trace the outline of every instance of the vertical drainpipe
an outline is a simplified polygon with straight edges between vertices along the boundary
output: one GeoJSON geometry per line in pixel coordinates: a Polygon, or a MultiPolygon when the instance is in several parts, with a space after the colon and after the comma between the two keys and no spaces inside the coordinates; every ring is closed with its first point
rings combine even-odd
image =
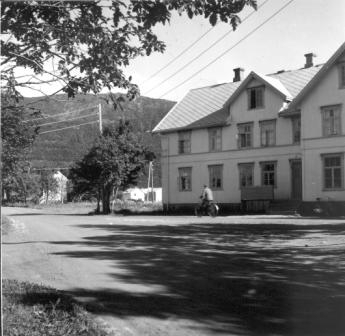
{"type": "Polygon", "coordinates": [[[168,196],[167,201],[167,211],[169,210],[170,196],[170,159],[169,161],[170,153],[170,137],[171,136],[167,135],[167,164],[168,168],[167,175],[167,192],[168,196]]]}

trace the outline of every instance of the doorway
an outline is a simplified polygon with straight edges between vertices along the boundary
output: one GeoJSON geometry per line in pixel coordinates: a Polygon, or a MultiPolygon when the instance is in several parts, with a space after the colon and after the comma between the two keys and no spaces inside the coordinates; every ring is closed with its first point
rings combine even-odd
{"type": "Polygon", "coordinates": [[[290,160],[291,178],[291,199],[296,200],[302,200],[302,164],[301,159],[293,159],[295,160],[290,160]]]}

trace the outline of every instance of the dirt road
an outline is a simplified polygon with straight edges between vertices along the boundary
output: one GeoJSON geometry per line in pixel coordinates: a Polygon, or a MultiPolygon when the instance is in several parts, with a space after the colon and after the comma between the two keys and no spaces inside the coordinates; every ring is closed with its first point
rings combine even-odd
{"type": "Polygon", "coordinates": [[[28,209],[4,208],[3,212],[14,221],[14,230],[3,238],[3,276],[48,285],[67,291],[85,303],[88,309],[110,324],[114,335],[124,336],[165,335],[173,336],[245,335],[343,335],[345,330],[343,315],[345,308],[345,220],[317,220],[268,217],[226,217],[218,219],[185,217],[142,217],[67,215],[28,209]]]}

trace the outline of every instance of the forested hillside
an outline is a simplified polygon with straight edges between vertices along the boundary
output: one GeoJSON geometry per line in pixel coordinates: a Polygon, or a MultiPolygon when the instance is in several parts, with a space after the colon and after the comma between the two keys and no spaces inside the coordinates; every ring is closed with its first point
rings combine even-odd
{"type": "MultiPolygon", "coordinates": [[[[31,161],[34,168],[65,168],[70,167],[73,162],[81,158],[92,145],[99,132],[99,122],[81,126],[77,128],[66,129],[49,133],[43,133],[49,131],[99,120],[98,119],[98,104],[100,103],[102,107],[102,111],[103,127],[111,123],[117,122],[121,117],[132,122],[135,130],[149,149],[153,151],[157,157],[155,164],[155,186],[160,185],[160,166],[159,162],[160,148],[160,144],[159,135],[152,135],[150,132],[154,127],[167,113],[172,108],[175,103],[171,101],[141,97],[131,102],[125,102],[115,110],[112,104],[105,101],[106,95],[95,96],[93,95],[79,95],[72,99],[68,99],[66,95],[58,95],[54,99],[30,98],[25,98],[25,103],[29,103],[39,109],[44,117],[39,121],[41,134],[37,138],[33,148],[31,161]]],[[[145,186],[147,183],[146,176],[140,180],[140,185],[145,186]]]]}

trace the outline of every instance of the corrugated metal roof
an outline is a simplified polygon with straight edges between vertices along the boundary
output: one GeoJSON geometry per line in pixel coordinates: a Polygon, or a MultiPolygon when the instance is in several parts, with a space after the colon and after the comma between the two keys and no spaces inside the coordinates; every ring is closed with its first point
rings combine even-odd
{"type": "MultiPolygon", "coordinates": [[[[164,132],[182,129],[188,129],[208,127],[224,124],[228,116],[227,111],[223,108],[225,104],[243,81],[215,85],[191,90],[187,94],[179,103],[175,105],[154,129],[153,132],[164,132]]],[[[294,98],[316,74],[321,69],[321,65],[312,67],[272,74],[264,76],[267,79],[281,90],[289,94],[289,98],[294,98]],[[273,80],[269,80],[270,76],[273,80]]]]}

